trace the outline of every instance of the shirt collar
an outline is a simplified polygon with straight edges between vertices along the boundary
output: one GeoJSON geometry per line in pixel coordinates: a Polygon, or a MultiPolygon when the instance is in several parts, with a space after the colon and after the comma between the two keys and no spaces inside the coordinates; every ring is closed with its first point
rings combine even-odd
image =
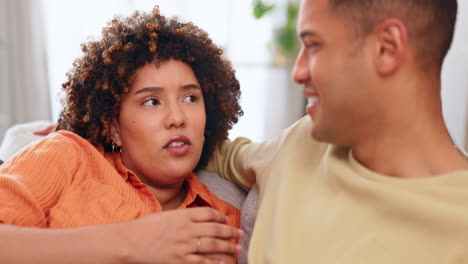
{"type": "MultiPolygon", "coordinates": [[[[199,180],[197,176],[193,172],[185,179],[184,187],[186,191],[186,197],[183,203],[178,207],[181,208],[191,207],[192,205],[196,206],[205,205],[210,207],[214,207],[214,203],[210,195],[209,196],[210,191],[199,180]]],[[[135,177],[137,177],[132,171],[125,167],[122,161],[120,153],[107,152],[105,155],[106,159],[113,164],[116,169],[124,180],[126,181],[135,177]]]]}
{"type": "Polygon", "coordinates": [[[210,192],[207,187],[202,184],[194,173],[190,173],[192,174],[186,178],[184,185],[186,189],[186,198],[183,203],[178,208],[185,208],[195,206],[199,207],[200,206],[205,206],[214,207],[214,203],[212,197],[210,196],[210,192]]]}
{"type": "Polygon", "coordinates": [[[107,153],[104,153],[106,159],[112,164],[113,164],[116,169],[122,178],[126,181],[130,178],[128,177],[133,175],[136,176],[134,173],[127,168],[125,166],[122,161],[121,156],[119,153],[109,152],[105,152],[107,153]]]}

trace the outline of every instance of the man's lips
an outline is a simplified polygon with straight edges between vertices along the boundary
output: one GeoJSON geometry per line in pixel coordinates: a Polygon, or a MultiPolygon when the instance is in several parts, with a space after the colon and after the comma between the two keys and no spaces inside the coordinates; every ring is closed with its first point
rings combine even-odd
{"type": "Polygon", "coordinates": [[[304,94],[307,99],[307,104],[306,109],[307,113],[312,114],[312,111],[319,102],[320,97],[319,96],[317,92],[312,89],[308,88],[305,88],[304,90],[304,94]]]}
{"type": "Polygon", "coordinates": [[[304,91],[304,96],[307,98],[314,97],[318,97],[318,93],[313,89],[311,88],[305,88],[304,91]]]}

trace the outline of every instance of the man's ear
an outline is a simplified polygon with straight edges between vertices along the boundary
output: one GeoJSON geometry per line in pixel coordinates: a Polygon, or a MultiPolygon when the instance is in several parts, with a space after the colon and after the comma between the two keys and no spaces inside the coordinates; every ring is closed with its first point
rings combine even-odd
{"type": "Polygon", "coordinates": [[[375,54],[374,61],[377,73],[383,76],[389,75],[395,72],[402,64],[408,51],[408,36],[406,27],[400,19],[390,18],[392,19],[387,19],[377,25],[374,29],[373,33],[375,37],[375,54]]]}
{"type": "Polygon", "coordinates": [[[114,143],[119,146],[121,146],[122,143],[120,135],[120,132],[118,120],[115,118],[113,118],[110,125],[111,134],[111,138],[114,143]]]}

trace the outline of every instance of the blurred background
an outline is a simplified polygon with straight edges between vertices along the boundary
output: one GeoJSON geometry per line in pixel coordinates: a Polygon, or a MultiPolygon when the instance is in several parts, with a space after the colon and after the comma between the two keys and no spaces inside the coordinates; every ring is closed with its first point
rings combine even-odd
{"type": "MultiPolygon", "coordinates": [[[[168,16],[177,16],[186,21],[191,21],[208,32],[215,43],[223,48],[227,57],[232,61],[241,85],[242,93],[241,103],[245,114],[231,132],[230,137],[245,136],[257,141],[270,139],[303,115],[305,102],[302,93],[302,88],[291,81],[291,68],[298,48],[294,30],[297,13],[298,0],[93,0],[0,0],[0,140],[7,128],[17,123],[39,120],[56,120],[61,108],[59,100],[61,84],[65,81],[65,73],[71,68],[73,60],[81,55],[80,43],[90,40],[99,39],[101,28],[116,15],[129,16],[134,10],[149,11],[158,4],[162,13],[168,16]]],[[[460,10],[454,43],[444,65],[442,93],[445,119],[452,137],[458,146],[468,148],[467,136],[468,132],[467,112],[468,108],[468,37],[468,1],[459,1],[460,10]]]]}

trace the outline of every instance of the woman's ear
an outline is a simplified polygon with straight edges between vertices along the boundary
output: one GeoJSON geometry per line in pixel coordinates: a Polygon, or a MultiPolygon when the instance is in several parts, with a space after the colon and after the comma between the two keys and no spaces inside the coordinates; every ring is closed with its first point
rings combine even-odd
{"type": "Polygon", "coordinates": [[[116,118],[113,118],[110,125],[111,134],[111,138],[114,143],[119,146],[121,146],[122,143],[120,135],[120,131],[119,124],[116,118]]]}
{"type": "Polygon", "coordinates": [[[408,50],[408,39],[407,30],[402,21],[394,18],[387,19],[377,25],[374,29],[373,33],[375,37],[375,57],[374,61],[377,73],[383,76],[389,75],[395,72],[403,63],[408,50]]]}

